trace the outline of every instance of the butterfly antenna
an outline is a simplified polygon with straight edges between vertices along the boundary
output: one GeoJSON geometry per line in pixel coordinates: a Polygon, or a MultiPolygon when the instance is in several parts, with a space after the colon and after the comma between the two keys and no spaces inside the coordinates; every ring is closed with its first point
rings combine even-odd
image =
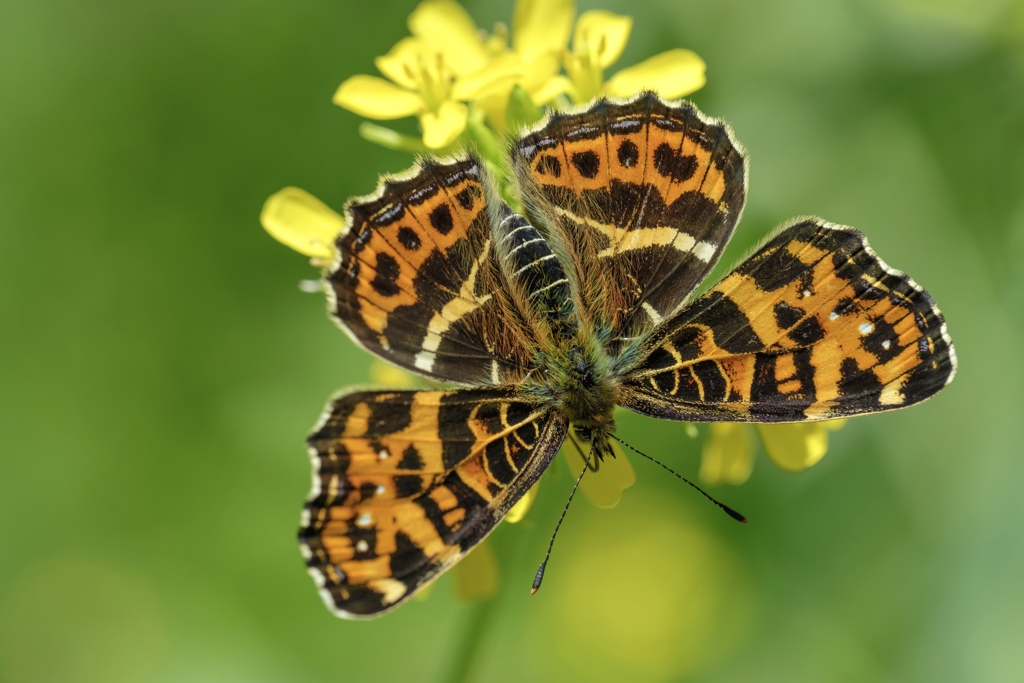
{"type": "Polygon", "coordinates": [[[747,518],[735,510],[719,501],[711,496],[701,488],[660,461],[651,456],[646,454],[629,444],[615,436],[611,434],[611,438],[648,460],[653,462],[683,481],[721,509],[732,518],[744,524],[748,523],[747,518]]]}
{"type": "MultiPolygon", "coordinates": [[[[586,464],[576,481],[550,539],[546,554],[535,575],[531,590],[531,595],[536,593],[540,587],[548,561],[551,555],[553,545],[559,529],[565,517],[570,505],[583,477],[591,467],[589,457],[583,456],[586,464]]],[[[579,448],[578,444],[573,443],[579,448]]]]}

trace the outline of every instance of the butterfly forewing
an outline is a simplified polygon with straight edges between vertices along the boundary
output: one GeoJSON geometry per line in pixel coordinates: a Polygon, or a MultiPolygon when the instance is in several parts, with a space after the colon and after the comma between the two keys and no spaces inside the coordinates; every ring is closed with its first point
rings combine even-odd
{"type": "Polygon", "coordinates": [[[620,336],[638,335],[674,313],[712,268],[728,241],[744,205],[746,190],[746,156],[725,125],[703,115],[688,103],[667,104],[649,92],[625,104],[602,100],[581,113],[552,116],[543,126],[521,139],[511,151],[526,209],[546,218],[553,240],[569,252],[584,305],[597,325],[608,324],[620,336]]]}
{"type": "Polygon", "coordinates": [[[662,418],[695,421],[789,422],[835,418],[904,407],[928,398],[948,383],[955,373],[956,359],[943,318],[928,293],[902,273],[888,267],[872,251],[863,235],[855,230],[809,218],[779,232],[758,251],[660,330],[646,358],[626,379],[620,401],[626,406],[662,418]]]}
{"type": "Polygon", "coordinates": [[[514,388],[441,391],[349,392],[334,398],[307,443],[314,461],[314,487],[304,512],[300,540],[306,561],[329,607],[343,617],[372,616],[396,606],[459,559],[484,538],[545,470],[564,438],[567,425],[553,412],[520,395],[514,388]]]}
{"type": "Polygon", "coordinates": [[[353,200],[347,206],[348,225],[336,241],[338,258],[326,276],[330,311],[347,331],[368,350],[402,367],[446,381],[470,384],[496,384],[520,377],[533,351],[533,333],[510,297],[508,283],[497,260],[494,236],[487,204],[486,179],[478,161],[470,157],[446,162],[426,161],[406,177],[386,179],[374,195],[353,200]]]}

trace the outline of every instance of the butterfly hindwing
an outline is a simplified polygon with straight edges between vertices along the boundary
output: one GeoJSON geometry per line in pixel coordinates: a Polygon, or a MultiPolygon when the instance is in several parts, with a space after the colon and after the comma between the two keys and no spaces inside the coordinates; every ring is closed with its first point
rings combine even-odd
{"type": "Polygon", "coordinates": [[[928,293],[907,276],[887,266],[873,253],[861,232],[815,219],[805,219],[783,230],[659,331],[645,360],[629,374],[623,386],[622,405],[662,418],[692,421],[788,422],[836,418],[904,407],[928,398],[948,383],[955,373],[956,358],[941,314],[928,293]]]}
{"type": "Polygon", "coordinates": [[[374,616],[399,604],[479,544],[544,471],[565,437],[566,425],[554,412],[507,388],[438,391],[348,392],[335,397],[307,442],[314,462],[314,485],[305,509],[299,535],[304,557],[329,607],[343,617],[374,616]]]}
{"type": "Polygon", "coordinates": [[[652,93],[645,93],[631,101],[614,103],[602,99],[583,112],[552,115],[540,128],[522,137],[511,151],[526,211],[546,220],[554,241],[562,246],[576,270],[577,289],[595,324],[607,325],[621,336],[636,336],[674,313],[709,272],[729,240],[742,209],[746,192],[746,155],[725,124],[709,119],[687,102],[667,104],[652,93]]]}

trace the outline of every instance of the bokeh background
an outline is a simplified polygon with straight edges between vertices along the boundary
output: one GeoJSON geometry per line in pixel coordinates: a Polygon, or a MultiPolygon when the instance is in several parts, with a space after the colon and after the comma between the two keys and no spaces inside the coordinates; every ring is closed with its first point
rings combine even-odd
{"type": "MultiPolygon", "coordinates": [[[[936,399],[908,411],[851,420],[820,464],[802,475],[783,474],[761,456],[749,484],[711,490],[753,520],[738,526],[657,467],[637,460],[638,482],[612,511],[576,501],[562,531],[542,592],[530,598],[529,583],[572,480],[561,460],[552,468],[528,517],[493,534],[503,589],[489,604],[459,602],[447,575],[422,599],[376,622],[348,623],[328,615],[306,574],[295,541],[299,510],[310,483],[303,438],[332,390],[368,380],[369,359],[326,319],[322,297],[299,292],[298,281],[316,276],[305,260],[269,239],[257,222],[263,199],[285,185],[300,185],[335,206],[374,187],[377,174],[404,169],[411,159],[360,140],[357,117],[332,105],[329,98],[345,76],[373,72],[372,59],[402,37],[413,2],[48,1],[4,4],[0,35],[0,383],[0,544],[0,680],[13,682],[364,681],[530,680],[743,681],[1024,681],[1024,553],[1018,503],[1024,482],[1024,4],[1010,0],[586,1],[637,20],[622,66],[675,46],[690,47],[707,60],[709,84],[693,98],[703,110],[731,121],[752,158],[749,208],[725,260],[735,260],[775,225],[795,215],[815,214],[863,229],[883,258],[927,286],[946,314],[961,363],[957,380],[936,399]]],[[[619,434],[693,477],[701,446],[677,425],[624,414],[619,434]]],[[[466,3],[481,27],[511,18],[511,1],[466,3]]]]}

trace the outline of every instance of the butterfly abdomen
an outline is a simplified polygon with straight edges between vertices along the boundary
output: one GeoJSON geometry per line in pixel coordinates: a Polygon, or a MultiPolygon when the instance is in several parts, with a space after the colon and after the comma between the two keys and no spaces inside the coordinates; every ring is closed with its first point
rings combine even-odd
{"type": "Polygon", "coordinates": [[[560,262],[541,233],[523,217],[504,207],[504,212],[496,231],[498,235],[496,245],[501,265],[510,283],[522,301],[525,310],[540,316],[540,322],[551,331],[552,340],[571,338],[579,327],[568,278],[560,262]]]}

